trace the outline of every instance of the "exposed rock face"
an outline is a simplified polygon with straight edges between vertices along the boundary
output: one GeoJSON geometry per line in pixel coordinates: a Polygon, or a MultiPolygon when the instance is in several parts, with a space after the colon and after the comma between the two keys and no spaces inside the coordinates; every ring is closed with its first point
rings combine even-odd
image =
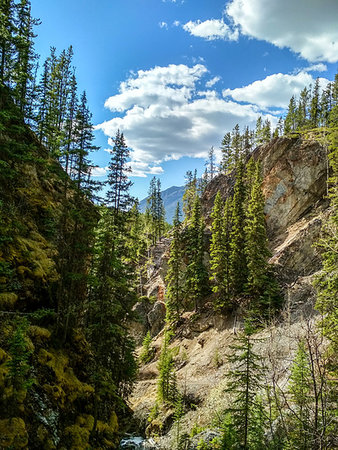
{"type": "Polygon", "coordinates": [[[151,248],[147,271],[147,281],[144,287],[146,295],[149,297],[155,296],[158,301],[163,301],[165,281],[165,277],[167,269],[167,263],[169,256],[168,252],[170,244],[170,239],[166,238],[162,238],[156,245],[151,248]]]}
{"type": "MultiPolygon", "coordinates": [[[[283,138],[275,138],[269,143],[256,148],[253,154],[253,158],[261,163],[263,178],[263,192],[266,200],[265,207],[267,228],[272,256],[270,263],[276,265],[279,280],[286,296],[292,304],[295,291],[291,286],[298,283],[298,292],[294,304],[299,304],[299,297],[310,298],[313,307],[314,295],[307,295],[308,288],[298,281],[301,277],[309,277],[319,270],[321,266],[320,256],[314,244],[318,240],[322,221],[322,214],[326,214],[327,202],[325,198],[327,190],[327,158],[325,149],[316,141],[307,141],[297,138],[283,138]],[[300,285],[305,289],[304,294],[299,293],[300,285]]],[[[220,175],[212,180],[207,187],[202,200],[205,214],[209,223],[214,200],[218,189],[224,198],[232,194],[235,181],[235,173],[233,172],[227,176],[220,175]]]]}
{"type": "MultiPolygon", "coordinates": [[[[269,236],[273,239],[282,235],[292,225],[299,220],[323,200],[327,188],[326,184],[327,174],[327,161],[325,149],[316,141],[305,141],[297,138],[293,139],[283,137],[274,139],[269,143],[256,148],[253,154],[253,158],[261,162],[263,175],[263,190],[266,200],[265,210],[269,236]]],[[[210,182],[203,197],[202,201],[205,215],[209,218],[218,189],[225,199],[232,192],[234,184],[234,172],[227,176],[219,175],[210,182]]]]}
{"type": "Polygon", "coordinates": [[[166,313],[166,308],[164,302],[160,301],[157,301],[154,305],[153,309],[149,312],[147,316],[150,328],[150,332],[152,336],[154,336],[158,334],[162,329],[164,325],[166,313]]]}

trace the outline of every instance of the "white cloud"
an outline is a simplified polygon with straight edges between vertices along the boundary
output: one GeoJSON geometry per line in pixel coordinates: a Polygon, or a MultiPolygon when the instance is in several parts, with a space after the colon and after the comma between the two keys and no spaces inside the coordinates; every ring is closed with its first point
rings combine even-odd
{"type": "MultiPolygon", "coordinates": [[[[205,157],[211,145],[218,147],[224,134],[231,129],[238,123],[242,129],[247,125],[253,127],[260,113],[259,109],[252,105],[242,105],[232,101],[220,98],[216,91],[209,89],[205,86],[204,78],[208,71],[204,65],[199,64],[192,67],[184,65],[172,65],[165,67],[158,67],[145,71],[139,71],[120,85],[120,92],[107,100],[106,105],[114,113],[119,113],[115,117],[97,126],[109,137],[115,136],[117,129],[123,130],[128,145],[131,149],[131,165],[134,171],[134,176],[144,176],[148,173],[160,173],[161,169],[160,162],[181,158],[182,156],[205,157]]],[[[273,116],[267,115],[274,124],[275,120],[273,116]]]]}
{"type": "Polygon", "coordinates": [[[158,175],[164,172],[162,167],[160,166],[152,166],[147,163],[140,161],[133,161],[129,164],[132,170],[131,174],[128,176],[135,177],[146,177],[148,173],[149,174],[154,175],[158,175]]]}
{"type": "Polygon", "coordinates": [[[219,81],[221,80],[221,77],[217,76],[214,77],[210,80],[206,82],[206,86],[207,88],[211,88],[213,86],[219,81]]]}
{"type": "Polygon", "coordinates": [[[168,29],[168,24],[166,22],[162,21],[160,22],[159,23],[159,27],[161,28],[168,29]]]}
{"type": "Polygon", "coordinates": [[[323,72],[327,71],[327,66],[325,64],[321,63],[313,65],[312,65],[306,68],[302,69],[303,71],[310,72],[316,71],[319,72],[323,72]]]}
{"type": "MultiPolygon", "coordinates": [[[[222,92],[224,97],[228,96],[237,101],[246,102],[257,105],[262,108],[277,107],[286,108],[292,95],[298,96],[301,90],[305,87],[314,84],[315,80],[310,74],[303,70],[297,74],[292,75],[279,73],[268,76],[262,80],[258,80],[244,87],[232,89],[226,89],[222,92]]],[[[325,78],[320,78],[320,86],[325,87],[328,82],[325,78]]]]}
{"type": "Polygon", "coordinates": [[[180,26],[180,21],[176,20],[173,22],[173,26],[177,27],[180,26]]]}
{"type": "Polygon", "coordinates": [[[102,167],[96,166],[92,168],[91,172],[91,176],[94,177],[105,177],[107,175],[108,167],[102,167]]]}
{"type": "Polygon", "coordinates": [[[309,61],[325,61],[333,63],[338,61],[338,0],[332,0],[249,0],[233,0],[226,6],[226,12],[234,27],[239,27],[242,34],[258,39],[267,41],[281,48],[287,47],[309,61]]]}
{"type": "Polygon", "coordinates": [[[183,25],[183,29],[191,34],[191,35],[203,38],[209,40],[223,39],[226,40],[238,40],[238,30],[236,29],[232,30],[223,20],[215,19],[211,19],[202,22],[198,20],[194,22],[190,21],[183,25]]]}

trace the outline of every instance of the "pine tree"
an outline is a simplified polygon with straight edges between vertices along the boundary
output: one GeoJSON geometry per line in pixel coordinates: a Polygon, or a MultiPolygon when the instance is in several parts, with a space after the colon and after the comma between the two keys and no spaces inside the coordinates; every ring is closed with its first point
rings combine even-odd
{"type": "Polygon", "coordinates": [[[235,446],[230,448],[253,449],[258,450],[266,447],[264,440],[265,416],[262,404],[258,396],[258,392],[262,387],[262,380],[265,369],[262,363],[262,358],[253,351],[254,339],[252,336],[253,332],[250,324],[246,324],[244,332],[241,332],[236,338],[235,345],[229,346],[233,353],[228,356],[228,360],[232,367],[226,376],[229,379],[226,391],[233,395],[232,407],[227,408],[226,413],[231,415],[232,421],[226,425],[224,434],[227,435],[227,439],[222,441],[229,441],[229,434],[233,443],[234,439],[234,432],[236,435],[236,442],[235,446]],[[229,427],[232,431],[229,433],[229,427]]]}
{"type": "Polygon", "coordinates": [[[271,139],[271,121],[270,123],[269,119],[266,119],[264,123],[264,125],[262,131],[262,139],[263,143],[266,143],[270,141],[271,139]]]}
{"type": "Polygon", "coordinates": [[[221,145],[222,158],[221,160],[220,169],[222,173],[226,174],[233,169],[234,165],[234,156],[231,144],[231,133],[229,132],[224,135],[221,145]]]}
{"type": "Polygon", "coordinates": [[[261,116],[259,116],[256,122],[255,137],[256,146],[257,145],[261,145],[264,141],[263,134],[263,121],[261,116]]]}
{"type": "Polygon", "coordinates": [[[245,160],[249,155],[251,153],[254,140],[254,134],[251,130],[250,132],[248,125],[246,128],[245,126],[243,137],[242,135],[243,145],[243,156],[245,160]]]}
{"type": "Polygon", "coordinates": [[[194,174],[190,170],[186,172],[186,176],[185,191],[183,195],[183,207],[184,217],[185,221],[189,221],[191,219],[192,213],[193,208],[197,194],[197,172],[195,169],[194,174]]]}
{"type": "Polygon", "coordinates": [[[264,209],[265,202],[262,191],[262,180],[259,163],[256,163],[254,177],[252,181],[251,191],[246,216],[246,224],[245,228],[246,238],[246,251],[248,270],[248,291],[253,295],[258,295],[261,293],[266,281],[268,260],[270,253],[268,249],[268,242],[266,232],[264,209]]]}
{"type": "Polygon", "coordinates": [[[10,87],[13,79],[11,78],[15,52],[15,44],[14,37],[17,30],[15,23],[15,4],[13,0],[3,0],[0,4],[0,75],[0,84],[10,87]]]}
{"type": "Polygon", "coordinates": [[[176,210],[173,222],[172,240],[170,244],[170,256],[168,262],[168,269],[166,277],[166,294],[167,300],[166,304],[167,310],[167,316],[168,320],[179,318],[182,304],[184,289],[184,272],[182,267],[183,255],[183,248],[181,224],[180,217],[181,215],[179,202],[177,204],[176,210]]]}
{"type": "Polygon", "coordinates": [[[148,193],[147,204],[147,208],[146,212],[148,217],[150,221],[150,226],[153,246],[160,239],[164,232],[165,228],[165,211],[163,202],[161,194],[161,185],[160,180],[153,177],[151,181],[148,193]]]}
{"type": "Polygon", "coordinates": [[[175,366],[173,356],[173,351],[169,348],[169,344],[171,336],[171,332],[166,329],[164,334],[160,357],[158,363],[159,374],[158,383],[158,387],[157,391],[158,397],[161,402],[167,402],[173,404],[176,400],[177,392],[176,379],[175,366]]]}
{"type": "Polygon", "coordinates": [[[230,256],[230,268],[231,292],[236,295],[240,294],[244,292],[247,279],[247,264],[245,250],[245,234],[244,230],[245,218],[244,206],[245,204],[246,192],[244,178],[244,164],[242,160],[239,160],[236,169],[236,178],[232,208],[232,228],[230,238],[230,247],[231,251],[230,256]]]}
{"type": "Polygon", "coordinates": [[[208,177],[211,181],[213,179],[216,173],[216,158],[214,148],[212,145],[208,153],[208,159],[206,163],[207,169],[208,177]]]}
{"type": "Polygon", "coordinates": [[[236,124],[231,134],[231,142],[232,150],[234,157],[234,166],[236,166],[238,161],[242,156],[242,149],[243,151],[242,144],[242,137],[240,131],[239,124],[236,124]]]}
{"type": "Polygon", "coordinates": [[[198,311],[201,300],[208,291],[208,276],[204,262],[204,221],[202,216],[200,198],[196,197],[192,213],[191,221],[186,232],[187,233],[186,242],[186,257],[187,261],[185,291],[186,297],[188,301],[192,300],[194,303],[195,311],[198,311]]]}
{"type": "Polygon", "coordinates": [[[309,434],[310,418],[310,404],[311,400],[310,396],[311,388],[311,373],[310,364],[304,343],[300,341],[291,370],[289,386],[289,392],[293,405],[292,424],[292,429],[290,433],[290,441],[300,449],[308,449],[313,448],[310,444],[309,434]]]}
{"type": "Polygon", "coordinates": [[[128,210],[131,205],[133,200],[129,193],[132,183],[128,178],[127,173],[131,172],[130,168],[127,164],[130,152],[126,144],[123,133],[118,130],[114,139],[114,144],[108,168],[109,170],[107,183],[109,187],[109,191],[107,193],[108,206],[114,210],[117,213],[128,210]]]}
{"type": "Polygon", "coordinates": [[[296,119],[296,129],[301,129],[307,126],[308,124],[308,113],[309,107],[310,93],[309,89],[306,87],[301,91],[300,96],[298,102],[297,108],[295,113],[296,119]]]}
{"type": "Polygon", "coordinates": [[[32,113],[31,109],[34,98],[34,69],[37,56],[34,51],[33,44],[33,40],[36,36],[33,31],[33,27],[40,24],[40,21],[31,17],[31,5],[29,0],[22,0],[16,5],[17,15],[17,33],[15,37],[16,58],[13,69],[13,79],[15,84],[14,95],[21,111],[25,114],[26,119],[31,118],[32,113]]]}
{"type": "Polygon", "coordinates": [[[215,309],[225,309],[231,305],[229,305],[230,297],[230,281],[229,277],[230,267],[230,232],[231,228],[230,219],[231,214],[230,199],[227,199],[224,206],[219,190],[215,198],[214,207],[211,216],[213,221],[211,226],[212,234],[210,250],[210,261],[211,275],[210,279],[213,285],[212,290],[216,294],[215,303],[215,309]]]}
{"type": "Polygon", "coordinates": [[[319,78],[317,78],[314,85],[311,98],[310,105],[310,115],[309,119],[311,127],[316,128],[319,126],[319,121],[321,113],[320,110],[320,104],[319,93],[320,87],[319,82],[319,78]]]}
{"type": "Polygon", "coordinates": [[[284,134],[287,135],[295,131],[296,127],[296,103],[295,98],[296,97],[292,96],[289,103],[287,115],[286,114],[284,125],[284,134]]]}

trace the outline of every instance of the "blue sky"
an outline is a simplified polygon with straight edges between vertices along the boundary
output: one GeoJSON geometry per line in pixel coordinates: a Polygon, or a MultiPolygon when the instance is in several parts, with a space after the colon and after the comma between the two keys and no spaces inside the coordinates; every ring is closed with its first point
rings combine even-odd
{"type": "Polygon", "coordinates": [[[337,72],[338,50],[338,0],[228,0],[66,0],[31,0],[33,16],[41,19],[42,23],[37,29],[36,49],[43,59],[49,55],[49,47],[53,45],[60,51],[72,44],[75,52],[74,61],[80,90],[86,90],[96,129],[96,143],[102,148],[92,159],[100,167],[95,174],[104,176],[109,159],[109,136],[114,136],[118,127],[123,131],[131,151],[133,194],[141,199],[146,196],[150,178],[155,175],[160,177],[163,189],[184,183],[185,171],[196,168],[202,173],[207,152],[212,145],[218,149],[223,135],[238,123],[242,128],[246,125],[253,127],[259,114],[268,117],[273,123],[284,113],[290,97],[319,77],[323,87],[337,72]]]}

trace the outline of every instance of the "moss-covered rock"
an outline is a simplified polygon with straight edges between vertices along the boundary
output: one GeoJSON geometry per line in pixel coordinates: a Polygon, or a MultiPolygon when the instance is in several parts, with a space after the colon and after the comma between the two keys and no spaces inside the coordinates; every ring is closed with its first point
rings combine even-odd
{"type": "Polygon", "coordinates": [[[15,306],[18,299],[18,295],[12,292],[1,292],[0,295],[0,310],[9,310],[14,309],[15,306]]]}
{"type": "Polygon", "coordinates": [[[28,443],[28,436],[25,423],[23,419],[14,417],[10,419],[0,420],[0,448],[4,448],[19,449],[27,447],[28,443]]]}
{"type": "Polygon", "coordinates": [[[53,374],[54,383],[50,384],[44,384],[43,387],[46,392],[63,408],[66,402],[71,403],[80,398],[82,399],[87,398],[94,393],[94,388],[90,385],[79,380],[74,373],[73,369],[69,364],[69,357],[64,352],[53,350],[48,351],[43,348],[41,348],[38,354],[38,361],[40,365],[50,368],[53,374]]]}

